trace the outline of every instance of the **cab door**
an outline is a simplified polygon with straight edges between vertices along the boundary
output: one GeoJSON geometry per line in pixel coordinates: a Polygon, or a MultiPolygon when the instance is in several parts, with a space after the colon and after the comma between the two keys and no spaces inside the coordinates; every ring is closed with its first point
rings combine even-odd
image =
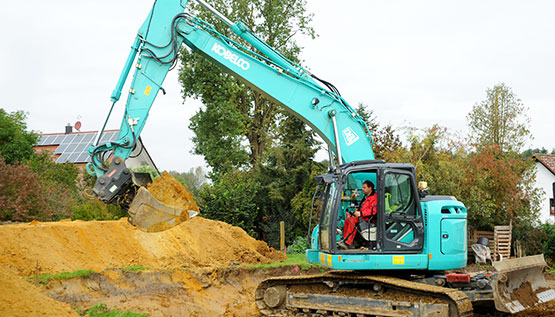
{"type": "Polygon", "coordinates": [[[382,239],[384,252],[392,253],[421,251],[423,247],[424,237],[424,230],[423,221],[414,175],[408,171],[392,169],[384,170],[380,188],[382,191],[381,196],[383,197],[380,210],[381,218],[378,219],[382,239]]]}

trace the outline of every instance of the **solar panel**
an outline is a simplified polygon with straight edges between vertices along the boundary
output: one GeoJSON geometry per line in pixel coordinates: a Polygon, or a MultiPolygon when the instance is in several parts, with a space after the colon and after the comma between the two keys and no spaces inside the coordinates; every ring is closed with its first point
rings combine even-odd
{"type": "Polygon", "coordinates": [[[41,136],[37,144],[39,146],[43,145],[46,138],[46,136],[41,136]]]}
{"type": "Polygon", "coordinates": [[[67,144],[71,143],[76,136],[77,135],[72,134],[70,135],[66,135],[66,136],[62,142],[62,144],[67,144]]]}
{"type": "Polygon", "coordinates": [[[60,154],[64,152],[65,150],[70,145],[66,143],[62,143],[62,144],[58,146],[56,150],[55,149],[54,154],[60,154]]]}
{"type": "MultiPolygon", "coordinates": [[[[40,146],[59,145],[53,153],[60,155],[56,161],[56,163],[63,163],[67,162],[72,163],[85,163],[91,161],[87,149],[96,140],[97,134],[96,132],[92,132],[88,133],[81,133],[57,135],[42,135],[36,145],[40,146]]],[[[118,138],[119,131],[108,131],[103,134],[100,143],[101,144],[114,141],[118,138]]]]}
{"type": "Polygon", "coordinates": [[[56,163],[66,163],[68,161],[69,155],[68,153],[62,153],[58,159],[57,158],[56,163]]]}

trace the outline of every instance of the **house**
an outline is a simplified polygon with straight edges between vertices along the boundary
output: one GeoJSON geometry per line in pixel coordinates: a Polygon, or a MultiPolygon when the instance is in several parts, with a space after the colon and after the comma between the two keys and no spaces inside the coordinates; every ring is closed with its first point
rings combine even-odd
{"type": "Polygon", "coordinates": [[[555,190],[555,155],[541,154],[534,154],[533,157],[536,161],[536,182],[535,187],[543,190],[546,195],[541,203],[540,216],[540,221],[545,222],[549,221],[554,224],[555,220],[555,204],[554,200],[555,190]]]}
{"type": "MultiPolygon", "coordinates": [[[[65,127],[65,133],[51,133],[41,134],[39,141],[33,149],[37,152],[48,151],[52,153],[52,159],[57,163],[70,163],[75,164],[79,169],[84,169],[87,163],[91,162],[91,158],[86,149],[96,140],[98,131],[74,132],[71,125],[65,127]]],[[[139,138],[137,146],[126,161],[126,166],[132,169],[147,165],[154,169],[157,169],[151,157],[139,138]]],[[[105,130],[100,140],[99,144],[117,140],[119,130],[105,130]]]]}

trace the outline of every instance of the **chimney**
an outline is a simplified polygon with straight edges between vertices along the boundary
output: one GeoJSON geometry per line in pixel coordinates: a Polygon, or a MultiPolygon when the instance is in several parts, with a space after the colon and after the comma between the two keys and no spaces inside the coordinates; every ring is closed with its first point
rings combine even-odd
{"type": "Polygon", "coordinates": [[[72,126],[68,123],[65,128],[65,134],[67,134],[72,133],[72,126]]]}

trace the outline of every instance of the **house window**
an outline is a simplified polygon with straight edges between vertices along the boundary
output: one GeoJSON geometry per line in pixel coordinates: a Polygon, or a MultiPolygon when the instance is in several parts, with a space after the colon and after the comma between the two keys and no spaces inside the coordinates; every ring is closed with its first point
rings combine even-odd
{"type": "Polygon", "coordinates": [[[551,198],[550,201],[550,215],[555,215],[555,199],[551,198]]]}

